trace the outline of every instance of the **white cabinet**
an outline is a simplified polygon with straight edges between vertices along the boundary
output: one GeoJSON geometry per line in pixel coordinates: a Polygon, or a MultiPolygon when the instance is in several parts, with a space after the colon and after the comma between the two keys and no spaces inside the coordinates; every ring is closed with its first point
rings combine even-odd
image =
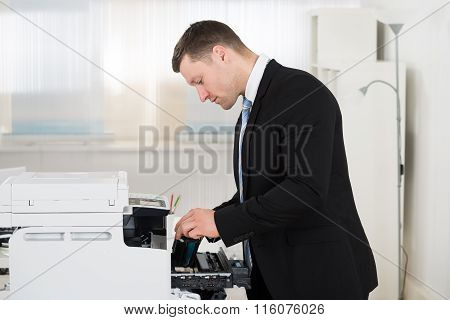
{"type": "MultiPolygon", "coordinates": [[[[311,28],[312,34],[311,41],[311,65],[329,69],[340,70],[347,65],[355,62],[368,55],[368,53],[375,51],[377,46],[377,22],[373,15],[371,10],[367,9],[335,8],[337,9],[319,9],[311,12],[311,28]]],[[[368,58],[369,61],[376,61],[376,54],[368,58]]]]}

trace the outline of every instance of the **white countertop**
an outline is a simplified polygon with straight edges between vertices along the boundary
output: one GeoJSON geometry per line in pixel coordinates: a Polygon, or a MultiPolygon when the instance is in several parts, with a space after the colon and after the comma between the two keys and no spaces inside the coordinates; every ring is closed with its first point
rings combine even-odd
{"type": "MultiPolygon", "coordinates": [[[[0,140],[0,152],[46,152],[50,151],[57,152],[129,152],[138,152],[140,148],[138,141],[109,141],[101,142],[52,140],[54,141],[31,141],[5,142],[0,140]]],[[[224,141],[212,142],[211,139],[205,138],[205,141],[201,143],[198,141],[175,141],[173,140],[153,142],[151,145],[147,144],[141,146],[147,150],[153,148],[158,151],[175,151],[192,150],[200,152],[212,149],[217,151],[224,150],[228,150],[232,151],[233,147],[233,138],[228,141],[224,141]]]]}

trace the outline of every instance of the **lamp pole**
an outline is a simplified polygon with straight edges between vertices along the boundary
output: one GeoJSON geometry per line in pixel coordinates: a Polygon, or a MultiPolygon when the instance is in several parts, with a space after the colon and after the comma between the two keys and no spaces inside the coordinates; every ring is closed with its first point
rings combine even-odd
{"type": "MultiPolygon", "coordinates": [[[[402,276],[402,267],[401,250],[403,247],[403,224],[401,202],[401,190],[402,184],[403,166],[401,156],[401,116],[400,105],[399,82],[399,59],[398,40],[398,36],[404,24],[388,24],[395,36],[395,55],[396,77],[396,88],[397,110],[397,138],[398,156],[398,160],[399,164],[397,168],[398,172],[398,185],[397,189],[398,195],[398,216],[399,232],[398,236],[399,246],[398,256],[399,270],[399,300],[402,299],[403,292],[401,274],[402,276]]],[[[404,276],[406,277],[406,272],[404,276]]]]}
{"type": "Polygon", "coordinates": [[[365,95],[370,86],[375,83],[383,83],[393,89],[396,95],[396,108],[397,138],[397,198],[398,232],[398,264],[399,262],[398,271],[398,299],[402,299],[402,264],[401,253],[403,246],[403,225],[401,201],[402,178],[403,172],[403,165],[401,155],[402,148],[401,139],[401,113],[400,104],[399,81],[399,70],[398,47],[398,36],[404,24],[388,24],[395,36],[395,74],[396,78],[395,83],[395,87],[386,81],[380,80],[376,80],[372,81],[364,87],[358,89],[365,95]]]}

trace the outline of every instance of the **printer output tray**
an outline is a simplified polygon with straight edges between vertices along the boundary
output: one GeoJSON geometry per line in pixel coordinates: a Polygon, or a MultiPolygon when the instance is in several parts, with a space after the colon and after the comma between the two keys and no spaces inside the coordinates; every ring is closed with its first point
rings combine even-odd
{"type": "Polygon", "coordinates": [[[207,252],[203,253],[197,253],[192,267],[185,268],[172,266],[171,281],[172,288],[177,288],[185,290],[191,290],[195,289],[206,290],[218,290],[226,288],[232,288],[234,284],[240,287],[250,288],[250,278],[248,273],[248,269],[241,260],[229,260],[221,247],[220,252],[214,253],[207,252]]]}

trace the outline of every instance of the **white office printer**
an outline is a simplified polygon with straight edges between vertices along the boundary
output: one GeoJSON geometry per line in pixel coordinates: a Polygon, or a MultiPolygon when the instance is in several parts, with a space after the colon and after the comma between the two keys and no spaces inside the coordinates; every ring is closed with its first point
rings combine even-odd
{"type": "Polygon", "coordinates": [[[166,246],[166,216],[170,211],[165,197],[146,195],[130,195],[126,172],[47,173],[25,172],[9,178],[0,185],[0,228],[9,228],[14,232],[9,240],[10,293],[6,297],[10,299],[170,299],[171,281],[171,258],[166,246]]]}

